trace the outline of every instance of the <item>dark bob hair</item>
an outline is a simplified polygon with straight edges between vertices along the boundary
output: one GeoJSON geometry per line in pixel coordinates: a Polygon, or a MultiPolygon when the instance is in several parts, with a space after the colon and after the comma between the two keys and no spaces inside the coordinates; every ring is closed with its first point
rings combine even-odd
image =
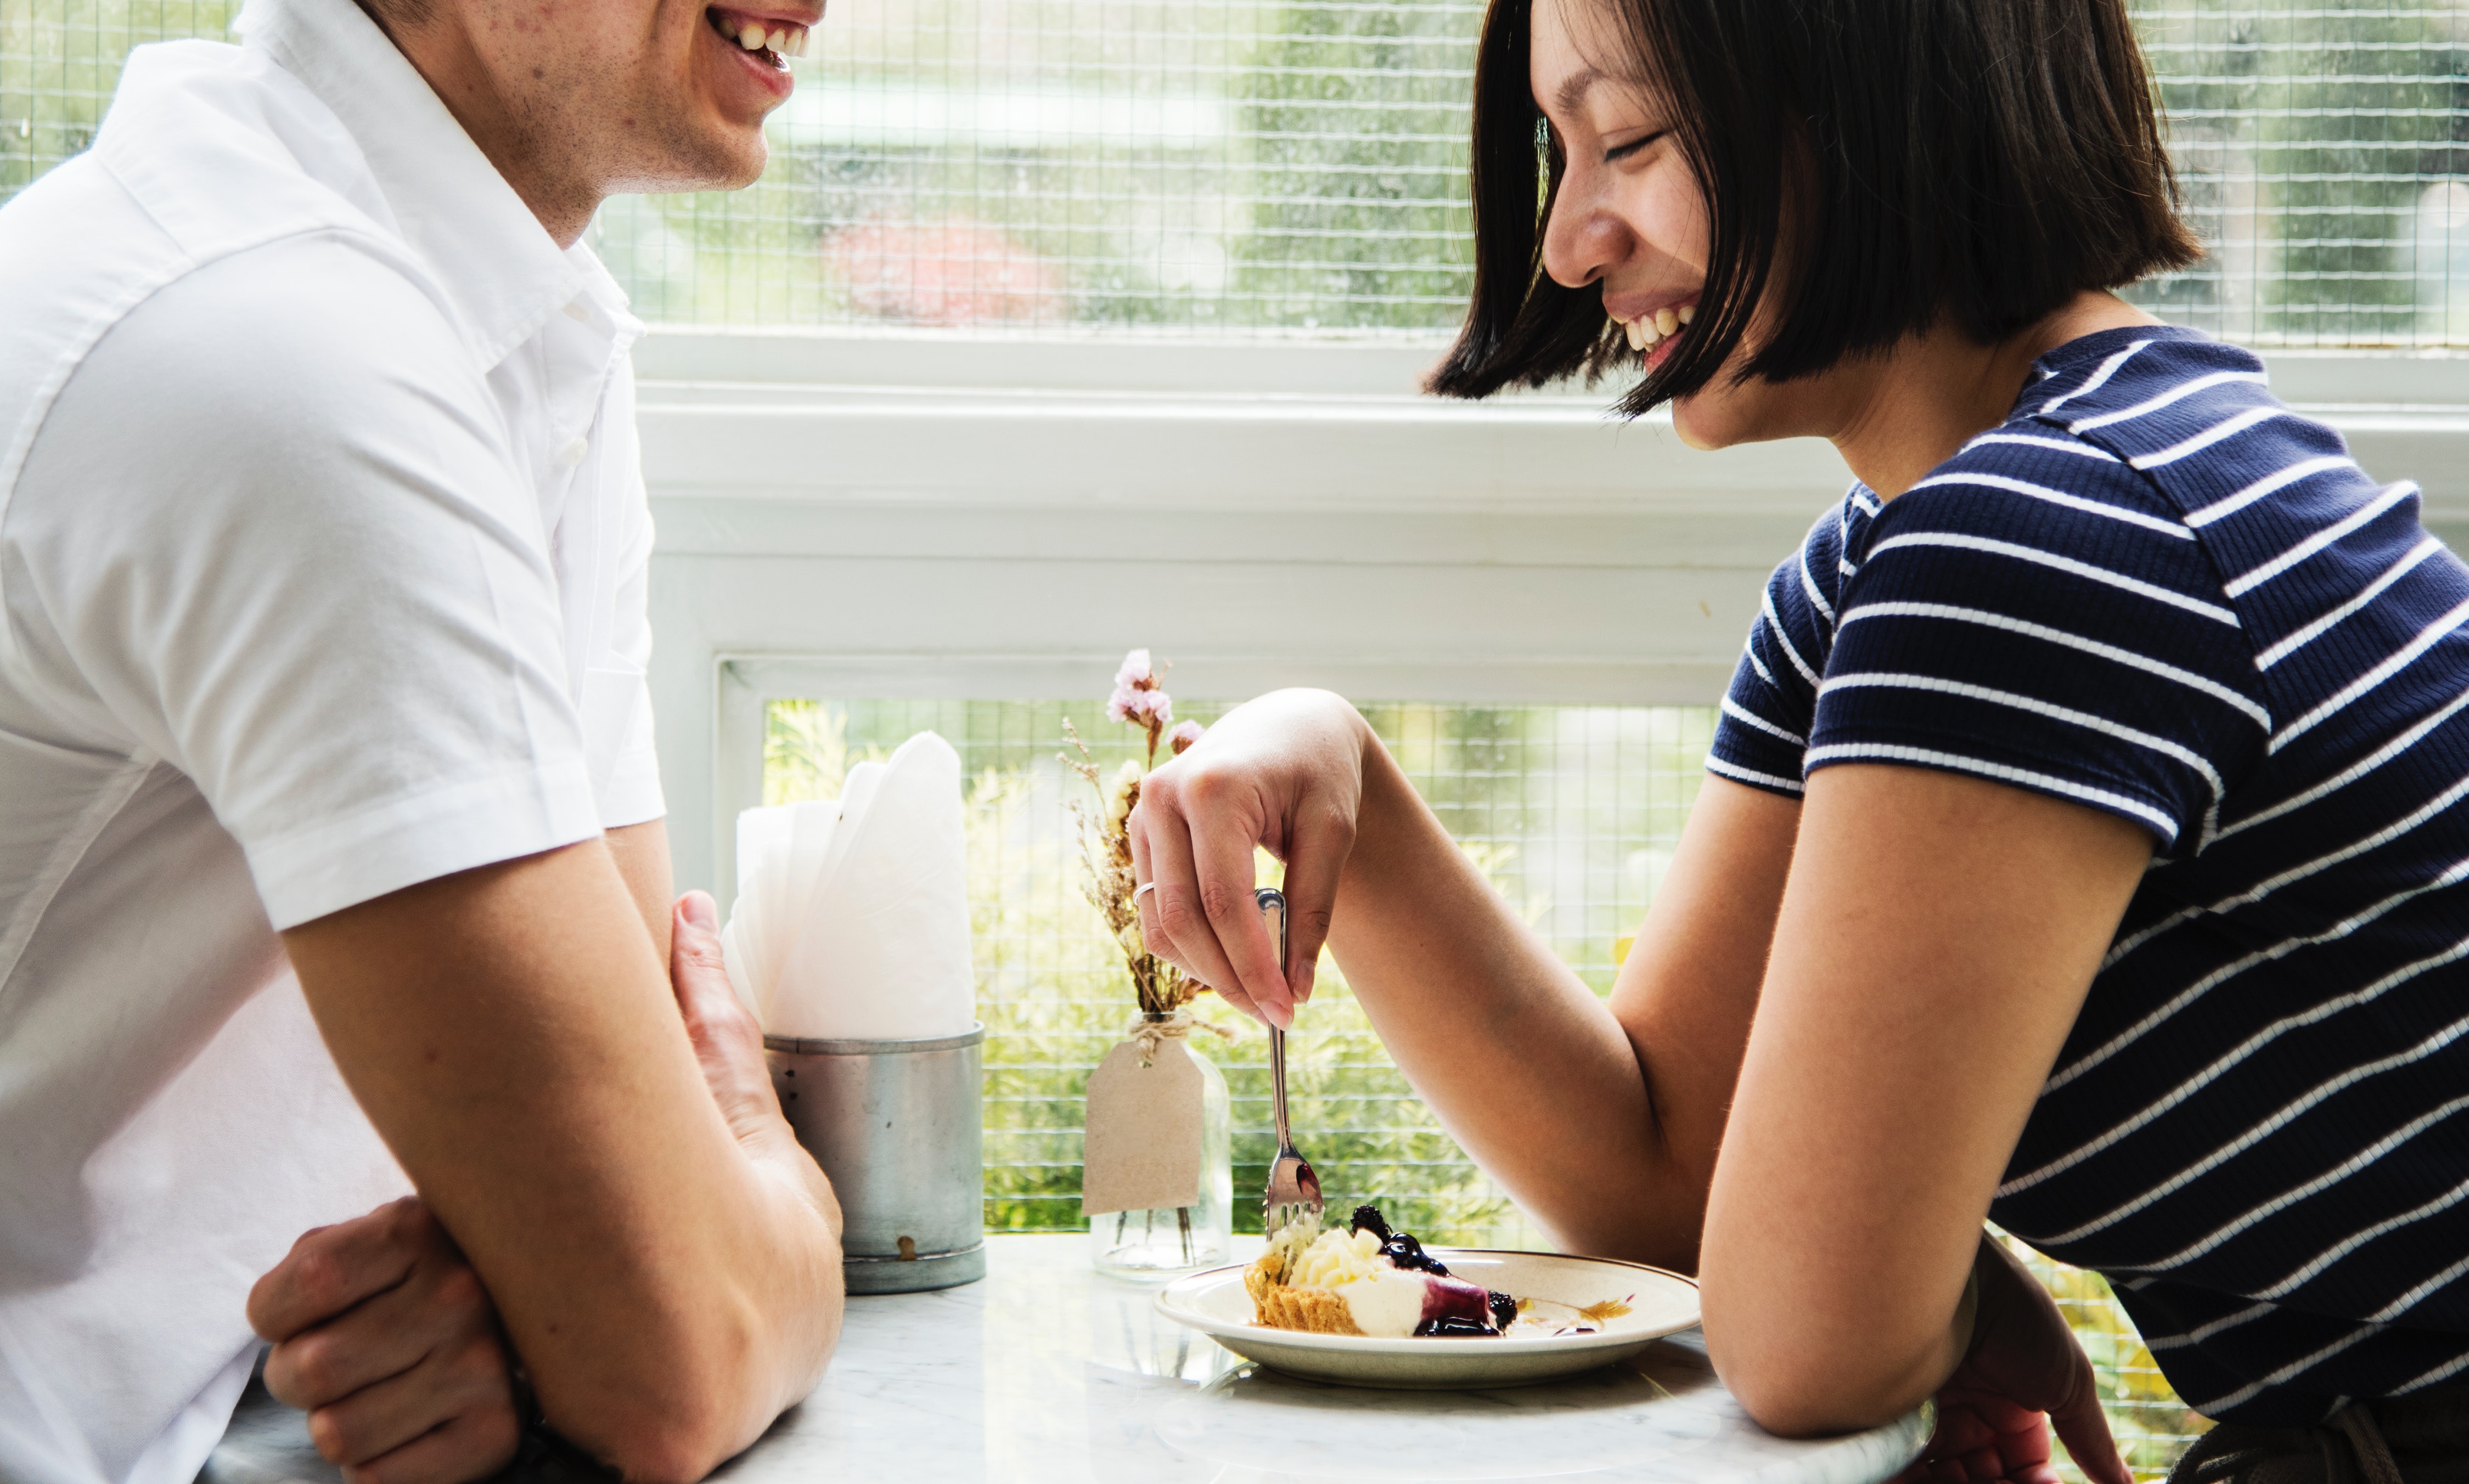
{"type": "MultiPolygon", "coordinates": [[[[1739,374],[1779,382],[1813,374],[1943,324],[1984,345],[2004,340],[2087,289],[2111,288],[2199,260],[2202,248],[2176,214],[2177,191],[2124,0],[1599,0],[1631,55],[1615,72],[1664,101],[1668,125],[1704,196],[1711,236],[1708,269],[1691,331],[1660,368],[1619,403],[1629,416],[1703,388],[1734,354],[1771,291],[1774,328],[1739,374]]],[[[1600,285],[1567,289],[1542,272],[1542,237],[1566,163],[1532,95],[1529,73],[1532,0],[1490,0],[1476,67],[1471,169],[1475,244],[1473,302],[1460,337],[1428,384],[1438,394],[1479,399],[1512,384],[1536,387],[1583,370],[1593,380],[1631,352],[1602,308],[1600,285]]]]}

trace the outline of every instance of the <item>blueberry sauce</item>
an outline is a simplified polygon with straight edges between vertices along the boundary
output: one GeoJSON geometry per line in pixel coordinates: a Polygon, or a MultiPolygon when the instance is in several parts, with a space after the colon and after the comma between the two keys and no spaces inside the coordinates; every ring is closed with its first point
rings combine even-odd
{"type": "Polygon", "coordinates": [[[1419,1336],[1456,1337],[1497,1336],[1515,1320],[1516,1301],[1508,1294],[1488,1290],[1453,1277],[1442,1264],[1428,1255],[1414,1235],[1392,1229],[1375,1204],[1358,1205],[1350,1223],[1352,1231],[1372,1233],[1381,1243],[1381,1251],[1395,1268],[1427,1274],[1424,1316],[1413,1333],[1419,1336]]]}
{"type": "Polygon", "coordinates": [[[1420,1271],[1442,1277],[1450,1276],[1444,1266],[1425,1253],[1419,1240],[1411,1234],[1392,1230],[1375,1205],[1358,1206],[1351,1222],[1354,1231],[1370,1231],[1381,1242],[1381,1250],[1393,1266],[1402,1270],[1420,1271]]]}

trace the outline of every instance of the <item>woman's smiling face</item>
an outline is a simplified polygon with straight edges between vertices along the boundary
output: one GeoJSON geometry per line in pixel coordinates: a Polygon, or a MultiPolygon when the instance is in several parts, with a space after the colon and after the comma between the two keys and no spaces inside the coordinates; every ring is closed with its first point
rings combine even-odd
{"type": "MultiPolygon", "coordinates": [[[[1533,96],[1555,134],[1565,162],[1543,240],[1543,268],[1553,280],[1571,288],[1600,282],[1604,310],[1615,320],[1635,325],[1629,343],[1645,342],[1644,365],[1656,367],[1687,333],[1707,272],[1711,235],[1704,194],[1672,129],[1669,106],[1637,80],[1635,64],[1624,60],[1628,45],[1601,7],[1590,0],[1533,0],[1530,74],[1533,96]]],[[[1754,321],[1742,348],[1704,388],[1673,403],[1676,429],[1694,446],[1714,447],[1804,432],[1810,383],[1732,382],[1733,372],[1749,354],[1763,326],[1754,321]]]]}

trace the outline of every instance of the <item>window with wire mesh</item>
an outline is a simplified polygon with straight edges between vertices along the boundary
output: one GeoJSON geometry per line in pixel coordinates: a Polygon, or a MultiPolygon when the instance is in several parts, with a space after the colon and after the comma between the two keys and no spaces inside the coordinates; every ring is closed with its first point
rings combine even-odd
{"type": "MultiPolygon", "coordinates": [[[[888,753],[919,729],[939,731],[961,754],[980,1014],[986,1023],[985,1220],[993,1231],[1077,1231],[1081,1097],[1088,1073],[1137,1016],[1119,953],[1084,896],[1073,799],[1096,806],[1096,791],[1061,764],[1067,720],[1109,773],[1142,750],[1136,732],[1106,719],[1101,702],[780,700],[767,705],[765,802],[835,797],[851,763],[888,753]]],[[[1713,709],[1381,703],[1361,708],[1465,852],[1511,904],[1597,993],[1608,993],[1623,945],[1645,915],[1699,787],[1713,709]]],[[[1377,1200],[1394,1219],[1440,1244],[1525,1246],[1544,1241],[1436,1122],[1381,1047],[1333,960],[1324,960],[1319,991],[1288,1039],[1292,1123],[1335,1206],[1377,1200]]],[[[2137,1470],[2163,1470],[2202,1423],[2176,1399],[2100,1277],[2027,1255],[2090,1350],[2117,1434],[2137,1470]]],[[[1233,1101],[1237,1228],[1258,1230],[1259,1209],[1243,1195],[1261,1188],[1272,1153],[1264,1039],[1249,1021],[1204,996],[1199,1016],[1231,1034],[1192,1038],[1224,1070],[1233,1101]]],[[[1226,707],[1178,697],[1178,714],[1210,722],[1226,707]]]]}
{"type": "MultiPolygon", "coordinates": [[[[648,319],[719,325],[959,327],[1079,333],[1436,336],[1459,323],[1468,280],[1465,172],[1470,68],[1481,0],[842,0],[817,33],[795,97],[773,117],[771,169],[746,193],[620,198],[602,212],[592,238],[648,319]]],[[[2134,296],[2173,320],[2267,347],[2469,345],[2469,12],[2453,4],[2133,0],[2195,221],[2212,251],[2196,269],[2139,286],[2134,296]]],[[[236,0],[12,0],[0,12],[0,199],[89,142],[127,48],[161,37],[225,35],[236,0]]]]}

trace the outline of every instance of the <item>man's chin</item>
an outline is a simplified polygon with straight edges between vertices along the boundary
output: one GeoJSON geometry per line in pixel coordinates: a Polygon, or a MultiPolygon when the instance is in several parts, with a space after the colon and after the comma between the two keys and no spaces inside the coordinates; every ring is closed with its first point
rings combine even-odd
{"type": "Polygon", "coordinates": [[[612,183],[609,194],[673,194],[689,192],[740,190],[758,181],[768,162],[768,148],[759,127],[749,129],[740,127],[709,128],[679,140],[663,159],[643,162],[647,168],[635,178],[612,183]]]}

